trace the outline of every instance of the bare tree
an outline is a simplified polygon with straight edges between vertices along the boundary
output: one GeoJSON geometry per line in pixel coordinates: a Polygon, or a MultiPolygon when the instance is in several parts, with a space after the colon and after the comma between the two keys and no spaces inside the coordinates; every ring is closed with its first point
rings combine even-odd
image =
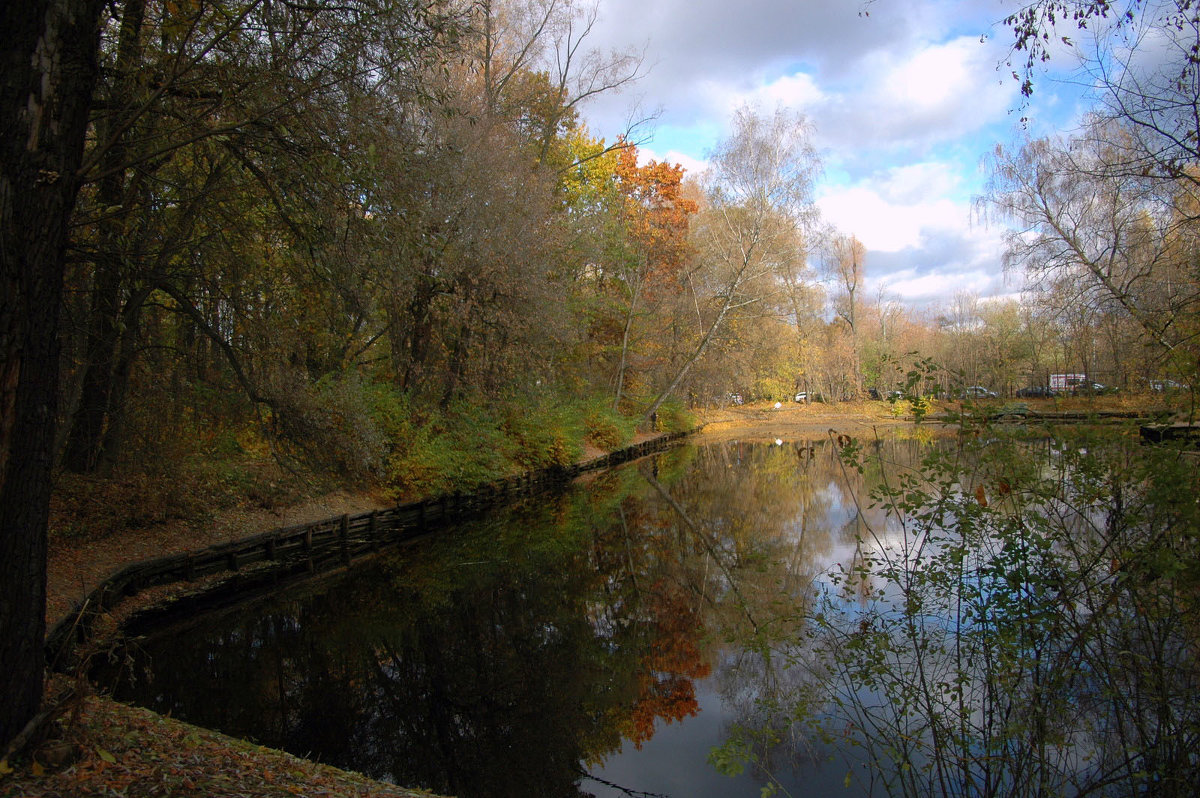
{"type": "Polygon", "coordinates": [[[826,269],[830,277],[835,283],[837,292],[834,298],[834,311],[848,326],[851,351],[850,374],[854,392],[862,389],[862,374],[858,319],[860,300],[858,293],[864,274],[866,248],[854,235],[834,234],[829,239],[826,269]]]}
{"type": "Polygon", "coordinates": [[[827,271],[835,282],[840,295],[835,300],[835,311],[848,325],[853,335],[857,330],[857,315],[859,300],[857,294],[864,275],[866,248],[854,235],[834,235],[829,242],[829,257],[827,263],[827,271]]]}
{"type": "Polygon", "coordinates": [[[698,337],[690,353],[683,358],[670,381],[644,412],[644,420],[650,418],[679,385],[693,365],[703,356],[731,314],[741,313],[781,291],[781,276],[805,258],[804,231],[815,216],[811,190],[819,168],[819,160],[810,139],[810,125],[803,116],[779,110],[767,118],[744,106],[733,115],[731,136],[715,148],[704,180],[705,200],[694,226],[698,268],[691,279],[698,298],[696,317],[698,337]]]}
{"type": "MultiPolygon", "coordinates": [[[[484,0],[476,5],[477,16],[478,64],[483,84],[484,105],[486,114],[511,114],[513,105],[542,113],[526,114],[531,136],[536,139],[539,160],[546,161],[558,136],[576,120],[579,106],[599,95],[621,90],[643,77],[643,54],[635,51],[607,52],[587,46],[598,18],[599,3],[584,4],[576,0],[484,0]],[[530,101],[530,92],[544,95],[545,101],[538,105],[530,101]]],[[[629,140],[636,123],[631,123],[623,138],[629,140]]]]}
{"type": "Polygon", "coordinates": [[[1019,267],[1047,290],[1061,283],[1072,301],[1090,305],[1115,304],[1143,330],[1145,337],[1168,353],[1196,338],[1190,320],[1200,299],[1200,283],[1194,267],[1194,209],[1200,205],[1199,186],[1189,180],[1164,181],[1151,174],[1125,169],[1121,150],[1114,150],[1111,141],[1124,140],[1123,150],[1137,145],[1122,132],[1126,127],[1113,120],[1093,119],[1083,134],[1068,140],[1031,140],[1015,152],[998,146],[992,159],[992,175],[987,198],[993,210],[1019,225],[1007,235],[1007,267],[1019,267]]]}

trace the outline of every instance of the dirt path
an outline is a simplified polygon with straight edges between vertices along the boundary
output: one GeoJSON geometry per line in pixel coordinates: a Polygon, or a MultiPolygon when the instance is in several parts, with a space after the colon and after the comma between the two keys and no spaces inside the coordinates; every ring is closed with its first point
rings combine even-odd
{"type": "Polygon", "coordinates": [[[727,408],[705,414],[701,437],[707,440],[793,440],[823,437],[831,430],[842,434],[861,435],[875,428],[913,424],[911,419],[892,415],[882,403],[855,403],[838,405],[816,404],[782,404],[777,407],[771,404],[727,408]]]}
{"type": "Polygon", "coordinates": [[[47,624],[52,625],[65,615],[107,576],[127,564],[198,549],[239,539],[276,528],[380,509],[388,505],[369,493],[337,491],[292,506],[268,509],[247,504],[218,513],[211,521],[202,524],[180,520],[124,531],[98,539],[68,539],[52,537],[48,557],[47,578],[47,624]]]}

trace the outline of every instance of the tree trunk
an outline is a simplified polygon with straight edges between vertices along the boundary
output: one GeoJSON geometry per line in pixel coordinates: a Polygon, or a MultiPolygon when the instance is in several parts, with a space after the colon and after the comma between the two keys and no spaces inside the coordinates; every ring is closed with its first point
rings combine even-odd
{"type": "Polygon", "coordinates": [[[78,190],[78,177],[96,73],[101,0],[24,0],[0,4],[0,193],[0,675],[0,747],[8,744],[38,711],[43,687],[46,580],[46,535],[56,421],[59,360],[59,323],[68,223],[78,190]]]}
{"type": "Polygon", "coordinates": [[[120,311],[120,266],[107,263],[110,258],[102,256],[97,264],[83,369],[82,387],[78,406],[72,418],[62,465],[76,473],[86,473],[92,471],[98,463],[109,409],[115,359],[120,332],[117,321],[120,311]]]}
{"type": "Polygon", "coordinates": [[[661,392],[644,412],[639,423],[645,423],[653,417],[661,406],[672,394],[692,367],[705,352],[712,338],[722,323],[732,304],[733,291],[736,286],[731,286],[716,317],[693,352],[684,362],[667,388],[661,392]]]}
{"type": "Polygon", "coordinates": [[[120,213],[107,213],[98,223],[99,253],[94,262],[95,274],[79,404],[72,418],[63,463],[66,468],[78,474],[93,471],[102,459],[107,426],[113,413],[120,414],[122,409],[113,406],[118,354],[122,336],[119,320],[123,312],[121,305],[131,266],[124,253],[131,199],[126,172],[130,116],[136,112],[133,87],[141,50],[140,37],[145,12],[145,0],[127,0],[124,6],[117,50],[117,67],[108,101],[112,110],[97,126],[101,146],[106,146],[98,168],[102,176],[97,185],[96,200],[101,208],[124,208],[120,213]]]}
{"type": "Polygon", "coordinates": [[[433,333],[432,304],[437,291],[436,278],[427,272],[417,276],[414,292],[408,307],[408,316],[410,320],[408,331],[407,361],[404,365],[403,374],[400,385],[403,391],[415,386],[425,375],[427,355],[433,333]]]}
{"type": "Polygon", "coordinates": [[[466,371],[472,335],[472,327],[468,317],[464,321],[459,334],[456,338],[446,372],[440,404],[443,410],[447,409],[459,393],[459,387],[463,376],[466,371]]]}
{"type": "Polygon", "coordinates": [[[616,385],[613,403],[613,412],[618,411],[624,390],[625,375],[628,361],[629,343],[631,330],[640,293],[642,281],[639,275],[635,277],[629,306],[626,313],[623,329],[620,356],[616,377],[616,385]]]}

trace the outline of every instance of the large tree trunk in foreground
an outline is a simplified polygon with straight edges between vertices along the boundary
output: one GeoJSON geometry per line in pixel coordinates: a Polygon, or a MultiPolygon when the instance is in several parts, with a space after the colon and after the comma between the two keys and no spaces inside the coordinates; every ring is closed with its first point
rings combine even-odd
{"type": "Polygon", "coordinates": [[[58,331],[68,222],[78,189],[78,178],[96,70],[101,0],[12,0],[0,4],[0,675],[0,749],[14,738],[39,708],[43,685],[46,581],[46,530],[54,448],[58,385],[58,331]]]}

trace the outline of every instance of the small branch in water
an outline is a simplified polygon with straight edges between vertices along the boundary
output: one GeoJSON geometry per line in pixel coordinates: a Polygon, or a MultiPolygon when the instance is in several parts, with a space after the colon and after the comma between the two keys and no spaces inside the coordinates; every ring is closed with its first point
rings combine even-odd
{"type": "Polygon", "coordinates": [[[579,774],[581,778],[589,779],[608,787],[618,790],[628,796],[635,798],[671,798],[666,794],[648,792],[637,790],[633,790],[595,776],[581,770],[579,774]]]}

